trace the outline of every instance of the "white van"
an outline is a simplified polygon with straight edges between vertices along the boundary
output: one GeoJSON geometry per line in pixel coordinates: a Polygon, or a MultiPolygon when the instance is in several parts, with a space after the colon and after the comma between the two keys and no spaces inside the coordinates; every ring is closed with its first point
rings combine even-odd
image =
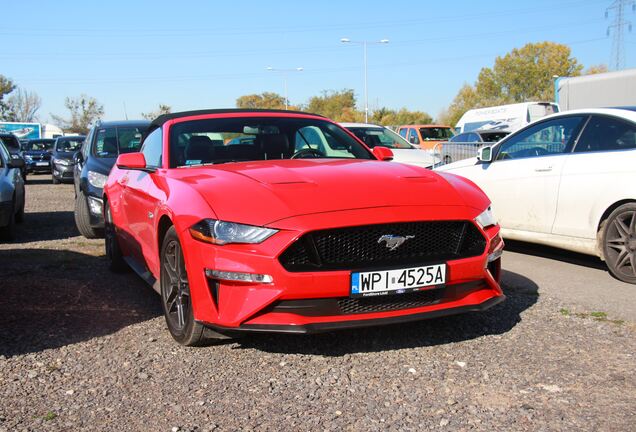
{"type": "Polygon", "coordinates": [[[529,102],[474,109],[467,111],[460,119],[455,127],[456,133],[462,133],[477,130],[477,129],[502,130],[513,132],[538,119],[560,111],[558,104],[549,102],[529,102]]]}

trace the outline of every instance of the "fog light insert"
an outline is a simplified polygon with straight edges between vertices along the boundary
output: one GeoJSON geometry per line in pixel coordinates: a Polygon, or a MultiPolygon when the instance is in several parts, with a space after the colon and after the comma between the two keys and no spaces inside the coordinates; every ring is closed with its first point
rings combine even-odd
{"type": "Polygon", "coordinates": [[[91,213],[95,215],[101,215],[102,213],[102,200],[91,196],[88,197],[89,208],[91,213]]]}
{"type": "Polygon", "coordinates": [[[490,245],[488,252],[488,257],[487,262],[489,263],[494,261],[498,259],[502,256],[504,246],[504,242],[499,233],[491,240],[490,245]]]}
{"type": "Polygon", "coordinates": [[[273,279],[271,275],[237,272],[224,271],[218,270],[214,270],[206,269],[205,272],[207,277],[220,280],[241,282],[258,283],[272,283],[273,279]]]}

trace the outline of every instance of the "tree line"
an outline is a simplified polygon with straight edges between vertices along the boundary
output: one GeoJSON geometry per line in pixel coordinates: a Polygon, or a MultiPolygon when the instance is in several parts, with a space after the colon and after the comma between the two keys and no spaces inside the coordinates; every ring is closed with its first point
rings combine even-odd
{"type": "MultiPolygon", "coordinates": [[[[473,84],[465,83],[449,105],[437,117],[437,123],[454,125],[465,112],[470,109],[520,102],[539,101],[551,101],[554,96],[554,76],[570,76],[606,72],[607,68],[603,65],[591,66],[586,70],[571,53],[569,46],[551,42],[541,42],[527,44],[495,59],[493,66],[482,68],[473,84]]],[[[289,109],[301,110],[322,115],[340,122],[361,122],[365,119],[363,110],[357,108],[357,100],[353,89],[325,90],[320,95],[312,96],[306,104],[290,105],[289,109]]],[[[38,120],[37,114],[41,106],[41,98],[35,93],[18,87],[11,79],[0,74],[0,121],[32,122],[38,120]]],[[[65,116],[51,114],[52,120],[66,132],[86,133],[91,124],[103,117],[105,107],[94,98],[84,94],[76,97],[67,97],[64,104],[69,113],[65,116]]],[[[396,109],[382,107],[371,111],[369,118],[370,122],[383,125],[424,124],[433,122],[432,116],[423,111],[412,111],[406,108],[396,109]]],[[[236,108],[284,109],[286,100],[279,93],[264,92],[259,94],[243,95],[236,99],[236,108]]],[[[155,110],[140,114],[143,118],[153,119],[159,115],[172,112],[170,105],[160,104],[155,110]]]]}

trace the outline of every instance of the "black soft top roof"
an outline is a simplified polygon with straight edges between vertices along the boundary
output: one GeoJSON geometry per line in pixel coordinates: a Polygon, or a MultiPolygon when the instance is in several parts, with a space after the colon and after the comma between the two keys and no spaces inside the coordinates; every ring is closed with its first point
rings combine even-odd
{"type": "Polygon", "coordinates": [[[289,110],[269,109],[253,109],[211,109],[187,111],[165,114],[159,116],[152,121],[149,128],[151,130],[161,126],[166,122],[173,119],[192,116],[211,114],[236,113],[281,113],[300,114],[315,115],[319,117],[324,117],[319,115],[306,112],[289,110]]]}

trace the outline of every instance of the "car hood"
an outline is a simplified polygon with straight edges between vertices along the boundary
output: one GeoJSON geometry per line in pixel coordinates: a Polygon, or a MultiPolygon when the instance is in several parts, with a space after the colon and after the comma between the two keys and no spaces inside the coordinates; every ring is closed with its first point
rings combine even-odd
{"type": "Polygon", "coordinates": [[[59,151],[57,152],[56,152],[52,155],[57,159],[61,159],[72,160],[75,153],[76,152],[63,152],[59,151]]]}
{"type": "Polygon", "coordinates": [[[39,156],[48,155],[52,154],[48,151],[44,150],[45,151],[23,151],[22,154],[26,156],[26,155],[31,156],[39,156]]]}
{"type": "Polygon", "coordinates": [[[454,170],[458,170],[464,168],[473,166],[479,163],[476,157],[471,158],[463,159],[459,161],[433,168],[437,171],[447,171],[454,172],[454,170]]]}
{"type": "Polygon", "coordinates": [[[414,163],[421,166],[432,165],[439,160],[428,152],[424,150],[418,149],[391,149],[394,156],[393,162],[408,163],[414,163]]]}
{"type": "Polygon", "coordinates": [[[351,160],[306,159],[250,162],[226,164],[210,167],[195,167],[172,170],[177,179],[192,186],[207,202],[219,219],[256,225],[267,225],[293,216],[366,208],[398,206],[426,206],[431,205],[466,206],[466,191],[459,192],[449,179],[425,169],[413,166],[376,161],[351,160]]]}

